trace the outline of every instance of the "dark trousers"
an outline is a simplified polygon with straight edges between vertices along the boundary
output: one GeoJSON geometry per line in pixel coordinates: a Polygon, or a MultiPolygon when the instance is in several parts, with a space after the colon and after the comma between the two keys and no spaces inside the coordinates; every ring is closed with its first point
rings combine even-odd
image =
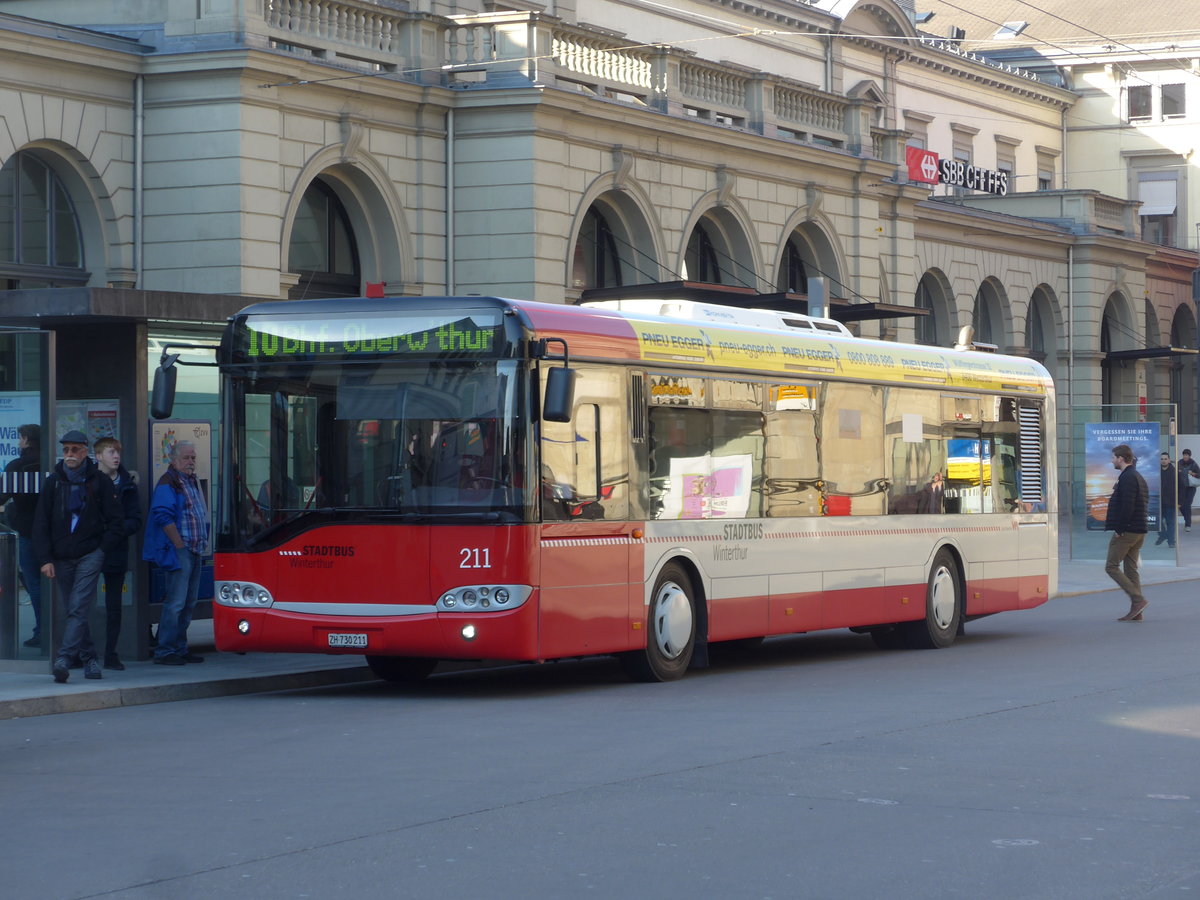
{"type": "Polygon", "coordinates": [[[1197,488],[1188,486],[1190,487],[1180,489],[1179,498],[1179,510],[1184,519],[1185,525],[1190,528],[1192,521],[1192,507],[1197,488]]]}
{"type": "Polygon", "coordinates": [[[59,597],[65,611],[65,628],[57,655],[72,662],[85,663],[96,656],[89,626],[89,616],[95,597],[104,555],[102,550],[97,549],[80,558],[72,560],[54,559],[54,565],[59,597]]]}
{"type": "Polygon", "coordinates": [[[103,572],[103,578],[105,589],[106,625],[105,654],[106,659],[115,655],[120,633],[122,618],[123,589],[126,571],[119,572],[103,572]]]}
{"type": "Polygon", "coordinates": [[[1176,538],[1177,520],[1176,511],[1173,505],[1164,504],[1160,517],[1159,534],[1157,543],[1161,544],[1164,541],[1168,542],[1170,547],[1174,547],[1176,538]]]}
{"type": "Polygon", "coordinates": [[[18,535],[18,558],[20,574],[32,606],[34,617],[33,637],[39,637],[41,629],[41,572],[35,558],[33,540],[23,535],[18,535]]]}

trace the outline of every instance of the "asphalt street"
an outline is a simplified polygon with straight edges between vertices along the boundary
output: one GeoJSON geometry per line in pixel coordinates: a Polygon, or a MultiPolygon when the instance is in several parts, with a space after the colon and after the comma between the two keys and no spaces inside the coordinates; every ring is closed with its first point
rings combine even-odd
{"type": "Polygon", "coordinates": [[[1038,609],[982,619],[948,650],[884,652],[846,631],[778,639],[668,685],[630,684],[611,659],[442,673],[417,690],[370,682],[14,719],[0,723],[0,794],[7,834],[0,848],[6,898],[545,896],[664,897],[1140,898],[1200,893],[1200,657],[1195,650],[1200,614],[1194,582],[1155,584],[1145,624],[1117,624],[1128,603],[1114,591],[1059,598],[1038,609]]]}

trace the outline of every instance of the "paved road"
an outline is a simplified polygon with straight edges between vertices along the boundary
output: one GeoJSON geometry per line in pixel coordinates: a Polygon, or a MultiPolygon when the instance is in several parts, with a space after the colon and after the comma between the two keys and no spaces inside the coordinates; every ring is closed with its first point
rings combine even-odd
{"type": "Polygon", "coordinates": [[[666,685],[631,685],[609,660],[435,676],[422,691],[371,683],[66,714],[0,722],[0,862],[6,898],[321,897],[648,897],[1130,898],[1200,896],[1200,655],[1195,652],[1200,613],[1194,584],[1155,585],[1145,625],[1116,624],[1127,603],[1114,592],[1059,599],[1037,610],[983,619],[949,651],[884,653],[849,632],[771,640],[755,654],[666,685]]]}

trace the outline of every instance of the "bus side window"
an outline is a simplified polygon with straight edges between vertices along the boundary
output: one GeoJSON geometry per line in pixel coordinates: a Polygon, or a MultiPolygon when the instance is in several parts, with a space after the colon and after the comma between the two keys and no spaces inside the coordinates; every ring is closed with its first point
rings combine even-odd
{"type": "Polygon", "coordinates": [[[929,503],[930,485],[935,482],[934,474],[944,479],[944,471],[933,466],[934,457],[941,454],[940,396],[933,392],[904,388],[888,388],[885,410],[885,439],[891,466],[887,512],[891,514],[914,514],[920,512],[940,512],[941,503],[929,503]]]}
{"type": "Polygon", "coordinates": [[[600,519],[619,520],[627,517],[629,508],[629,463],[631,449],[624,370],[615,367],[577,366],[579,375],[576,387],[576,406],[570,423],[542,422],[542,508],[544,521],[600,519]]]}
{"type": "Polygon", "coordinates": [[[820,438],[822,445],[821,476],[824,483],[826,515],[879,515],[886,511],[884,441],[883,390],[876,385],[829,383],[824,386],[824,403],[820,412],[820,438]]]}

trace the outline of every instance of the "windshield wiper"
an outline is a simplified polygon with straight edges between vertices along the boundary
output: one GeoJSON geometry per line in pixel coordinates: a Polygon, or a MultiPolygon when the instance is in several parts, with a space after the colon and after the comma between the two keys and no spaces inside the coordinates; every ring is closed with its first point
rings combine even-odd
{"type": "Polygon", "coordinates": [[[251,536],[246,542],[247,549],[261,542],[269,536],[277,533],[314,512],[310,509],[300,509],[280,521],[272,524],[261,531],[251,536]]]}

